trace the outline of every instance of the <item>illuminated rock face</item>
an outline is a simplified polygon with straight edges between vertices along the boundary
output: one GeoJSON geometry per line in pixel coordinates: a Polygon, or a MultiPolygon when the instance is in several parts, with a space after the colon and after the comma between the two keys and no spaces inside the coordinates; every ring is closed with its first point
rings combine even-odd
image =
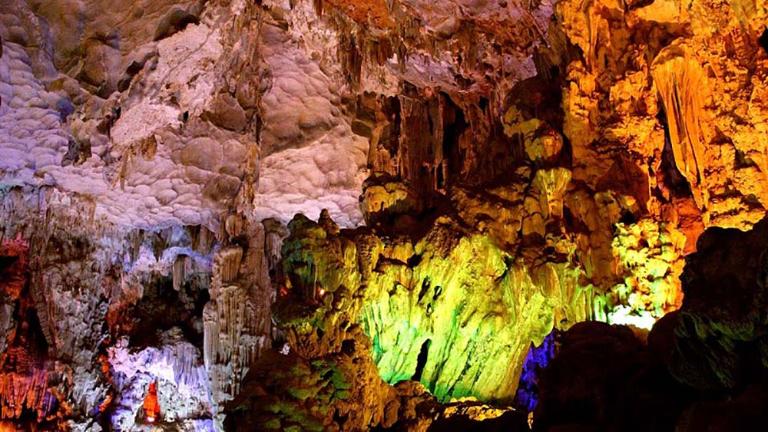
{"type": "Polygon", "coordinates": [[[643,328],[650,328],[654,321],[666,313],[679,308],[682,300],[682,293],[676,289],[683,266],[683,249],[686,241],[685,235],[666,224],[658,224],[652,220],[644,219],[630,226],[620,223],[616,225],[616,233],[612,245],[612,250],[619,263],[617,269],[619,273],[625,275],[623,282],[612,287],[608,295],[611,303],[622,305],[610,312],[607,317],[609,323],[630,324],[643,328]]]}
{"type": "Polygon", "coordinates": [[[399,404],[396,398],[396,391],[381,380],[369,355],[370,346],[363,335],[350,334],[340,351],[306,359],[292,352],[283,354],[272,351],[255,365],[239,396],[231,403],[233,414],[227,420],[226,426],[230,431],[248,425],[258,430],[289,430],[294,427],[298,430],[321,431],[333,429],[354,430],[363,430],[375,425],[391,426],[396,420],[399,404]]]}
{"type": "Polygon", "coordinates": [[[117,232],[112,226],[95,223],[93,202],[73,200],[52,190],[39,190],[32,194],[14,190],[2,194],[3,221],[15,221],[4,226],[3,254],[11,256],[24,249],[29,259],[12,259],[4,269],[3,310],[10,311],[1,321],[8,329],[3,340],[6,345],[1,361],[5,388],[16,388],[2,394],[28,401],[3,414],[3,420],[38,423],[50,428],[86,429],[92,427],[132,429],[150,381],[158,383],[158,396],[165,420],[212,429],[213,410],[210,404],[211,390],[200,349],[188,342],[203,338],[202,309],[206,284],[199,281],[210,280],[211,243],[201,239],[200,229],[170,229],[157,233],[137,231],[117,232]],[[188,267],[183,280],[174,282],[174,263],[178,260],[186,261],[188,267]]]}
{"type": "MultiPolygon", "coordinates": [[[[555,309],[570,310],[573,322],[587,319],[589,314],[589,293],[583,292],[572,297],[564,293],[574,284],[578,273],[565,270],[560,276],[555,265],[531,270],[521,263],[516,263],[484,237],[475,236],[458,239],[445,256],[441,248],[428,240],[418,244],[406,262],[421,260],[413,268],[395,263],[376,263],[382,271],[374,270],[367,285],[361,320],[364,329],[374,342],[373,356],[384,379],[392,383],[409,379],[417,380],[442,400],[470,396],[485,400],[510,401],[517,383],[523,358],[531,342],[539,345],[554,323],[555,309]],[[486,368],[486,364],[495,364],[495,368],[486,368]],[[560,303],[564,297],[569,304],[560,303]]],[[[437,231],[434,236],[450,234],[437,231]]]]}
{"type": "Polygon", "coordinates": [[[200,353],[194,346],[180,339],[172,330],[163,335],[163,349],[148,348],[132,354],[126,340],[119,342],[109,352],[109,362],[118,396],[114,403],[115,412],[111,417],[111,425],[114,429],[129,430],[157,424],[178,424],[184,430],[213,430],[212,409],[209,394],[208,376],[205,368],[200,360],[200,353]]]}
{"type": "Polygon", "coordinates": [[[546,263],[538,267],[516,260],[493,243],[487,236],[465,234],[451,220],[438,220],[434,228],[415,244],[403,236],[385,242],[363,230],[339,235],[319,224],[298,217],[288,226],[293,230],[284,247],[285,275],[293,295],[284,301],[282,317],[286,322],[290,346],[304,356],[336,350],[347,329],[359,324],[373,343],[372,356],[384,381],[392,383],[413,379],[419,381],[441,400],[471,396],[484,400],[512,401],[523,360],[531,343],[539,345],[555,324],[563,327],[589,318],[592,311],[592,291],[577,284],[582,272],[567,263],[546,263]],[[286,303],[304,302],[307,311],[286,303]]]}
{"type": "MultiPolygon", "coordinates": [[[[236,429],[239,421],[261,429],[359,430],[381,426],[417,431],[447,427],[526,429],[520,412],[483,405],[512,403],[520,381],[519,403],[529,411],[542,396],[541,425],[560,423],[552,414],[573,403],[553,386],[583,402],[592,396],[569,391],[580,384],[564,376],[572,365],[593,376],[597,395],[612,395],[612,375],[651,376],[635,369],[669,367],[675,380],[692,387],[733,392],[757,366],[745,369],[737,344],[764,351],[758,307],[716,300],[731,278],[714,260],[755,273],[761,250],[750,237],[751,256],[726,241],[726,260],[703,232],[719,228],[752,229],[768,206],[766,143],[768,108],[768,9],[760,1],[672,0],[631,1],[221,0],[201,1],[7,0],[0,5],[0,423],[79,430],[163,427],[187,430],[236,429]],[[547,348],[552,368],[524,366],[547,335],[564,332],[564,346],[547,348]],[[648,329],[667,313],[645,342],[621,328],[579,323],[590,319],[648,329]],[[618,364],[588,362],[593,352],[607,352],[618,364]],[[449,402],[469,395],[480,402],[449,402]]],[[[738,293],[761,305],[761,285],[738,275],[738,293]]],[[[598,427],[626,427],[626,419],[598,418],[598,427]]],[[[676,404],[662,421],[680,426],[676,404]]]]}
{"type": "Polygon", "coordinates": [[[565,110],[564,130],[573,145],[574,177],[595,185],[609,169],[617,152],[629,150],[635,163],[648,173],[651,187],[661,190],[661,196],[648,201],[649,211],[663,207],[680,193],[674,184],[685,184],[688,196],[694,200],[705,225],[747,228],[762,218],[764,211],[763,193],[759,189],[763,142],[757,135],[762,128],[764,99],[762,95],[767,70],[765,52],[757,42],[766,26],[766,9],[748,2],[734,2],[727,5],[711,1],[695,1],[689,8],[676,1],[657,1],[626,8],[616,3],[596,1],[585,7],[579,2],[564,1],[558,4],[556,14],[562,21],[565,34],[584,53],[568,63],[563,103],[565,110]]]}

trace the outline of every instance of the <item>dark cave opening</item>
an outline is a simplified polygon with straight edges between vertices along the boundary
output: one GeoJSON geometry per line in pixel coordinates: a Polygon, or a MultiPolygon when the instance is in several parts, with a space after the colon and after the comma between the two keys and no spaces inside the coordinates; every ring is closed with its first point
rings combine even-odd
{"type": "Polygon", "coordinates": [[[619,222],[627,225],[631,225],[637,223],[638,219],[636,215],[629,211],[624,211],[621,215],[619,222]]]}
{"type": "Polygon", "coordinates": [[[173,9],[160,20],[155,31],[153,40],[156,41],[172,36],[172,35],[185,29],[188,25],[193,24],[197,25],[201,22],[198,17],[190,13],[179,8],[173,9]]]}
{"type": "Polygon", "coordinates": [[[428,359],[428,355],[429,349],[431,345],[431,339],[426,339],[422,345],[419,354],[417,358],[417,364],[416,369],[413,376],[412,375],[412,380],[416,381],[420,381],[425,367],[428,359]]]}
{"type": "Polygon", "coordinates": [[[4,370],[13,370],[17,367],[26,368],[26,362],[30,359],[35,359],[38,364],[43,364],[48,357],[49,346],[44,334],[38,314],[35,308],[28,304],[29,299],[22,299],[14,314],[15,321],[18,323],[15,337],[12,341],[12,345],[22,348],[29,357],[25,356],[18,358],[14,356],[7,356],[4,360],[2,366],[4,370]]]}
{"type": "Polygon", "coordinates": [[[488,108],[489,104],[489,102],[488,98],[484,97],[481,97],[479,103],[478,102],[478,107],[483,111],[484,111],[488,108]]]}
{"type": "Polygon", "coordinates": [[[190,281],[184,283],[179,291],[173,290],[173,282],[171,278],[161,278],[148,284],[146,294],[133,309],[132,315],[135,323],[131,331],[131,342],[139,347],[155,346],[159,344],[159,334],[174,327],[180,327],[186,340],[196,346],[201,347],[203,343],[203,335],[200,327],[195,325],[195,321],[201,317],[203,308],[210,299],[208,291],[196,285],[194,276],[190,281]]]}
{"type": "Polygon", "coordinates": [[[438,189],[443,189],[445,186],[445,180],[443,172],[443,167],[441,166],[436,169],[436,184],[438,189]]]}
{"type": "Polygon", "coordinates": [[[13,267],[18,261],[18,257],[14,256],[0,256],[0,280],[7,280],[11,276],[11,272],[13,267]]]}
{"type": "Polygon", "coordinates": [[[437,187],[444,190],[448,185],[449,177],[448,173],[455,173],[459,171],[459,163],[461,159],[459,152],[459,140],[462,135],[469,126],[461,109],[455,105],[448,95],[442,94],[446,102],[445,107],[443,124],[444,124],[442,147],[444,161],[443,166],[437,168],[438,176],[437,187]]]}
{"type": "Polygon", "coordinates": [[[768,27],[766,27],[766,28],[762,33],[758,40],[759,45],[762,47],[766,54],[768,54],[768,27]]]}
{"type": "Polygon", "coordinates": [[[424,297],[426,293],[429,289],[431,285],[431,282],[429,277],[425,277],[425,278],[422,282],[420,292],[419,290],[418,301],[420,302],[424,297]]]}
{"type": "Polygon", "coordinates": [[[61,166],[79,165],[86,161],[92,154],[91,145],[89,141],[85,140],[77,140],[74,138],[70,137],[68,143],[68,149],[61,162],[61,166]]]}

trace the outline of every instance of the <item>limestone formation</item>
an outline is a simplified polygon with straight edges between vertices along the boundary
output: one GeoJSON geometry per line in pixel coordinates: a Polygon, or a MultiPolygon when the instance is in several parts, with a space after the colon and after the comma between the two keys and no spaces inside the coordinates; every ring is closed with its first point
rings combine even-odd
{"type": "Polygon", "coordinates": [[[753,0],[567,0],[545,1],[479,0],[128,0],[4,0],[0,5],[0,430],[451,430],[559,430],[581,426],[598,430],[701,430],[706,425],[744,425],[738,417],[761,419],[751,401],[766,401],[761,237],[768,203],[768,4],[753,0]]]}
{"type": "Polygon", "coordinates": [[[413,378],[442,400],[470,396],[485,400],[512,401],[522,362],[530,343],[539,344],[554,325],[564,327],[589,318],[592,312],[592,290],[578,287],[579,277],[584,274],[568,263],[529,263],[504,252],[485,235],[462,233],[451,220],[439,220],[424,238],[414,243],[403,237],[385,242],[365,231],[335,234],[308,220],[297,217],[289,226],[293,233],[286,240],[283,252],[285,277],[290,295],[279,303],[281,325],[286,328],[289,345],[304,357],[339,350],[347,329],[359,323],[373,343],[372,356],[383,379],[392,384],[413,378]],[[500,362],[508,366],[488,369],[481,365],[500,362]]]}

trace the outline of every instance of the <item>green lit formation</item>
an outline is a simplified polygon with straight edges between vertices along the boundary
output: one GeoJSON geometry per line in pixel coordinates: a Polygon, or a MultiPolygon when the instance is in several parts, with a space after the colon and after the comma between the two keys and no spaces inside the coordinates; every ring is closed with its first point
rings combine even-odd
{"type": "Polygon", "coordinates": [[[405,237],[382,239],[362,230],[339,235],[331,228],[300,218],[292,222],[292,234],[284,248],[285,271],[291,288],[307,299],[316,301],[316,307],[286,306],[280,315],[292,347],[302,354],[313,355],[336,350],[343,339],[342,333],[359,324],[372,342],[372,356],[382,378],[391,384],[416,378],[441,401],[470,396],[486,401],[510,401],[514,395],[523,361],[531,343],[539,344],[555,325],[562,328],[589,318],[592,311],[592,288],[578,285],[584,273],[567,262],[544,262],[532,265],[505,252],[485,235],[463,233],[448,219],[439,220],[426,236],[415,244],[405,237]]]}
{"type": "Polygon", "coordinates": [[[464,237],[445,255],[434,248],[427,238],[416,245],[414,252],[420,259],[417,265],[405,269],[398,265],[389,265],[371,276],[359,319],[365,331],[373,339],[373,356],[382,377],[390,383],[416,378],[441,400],[471,396],[484,400],[510,400],[514,395],[523,359],[531,343],[539,344],[552,329],[558,315],[565,322],[577,322],[587,318],[590,291],[576,287],[577,274],[563,264],[546,264],[531,271],[525,266],[516,263],[483,235],[464,237]]]}
{"type": "Polygon", "coordinates": [[[286,301],[278,315],[291,347],[307,358],[339,351],[347,332],[359,326],[371,342],[371,356],[383,381],[392,384],[408,380],[419,380],[440,402],[469,396],[485,401],[509,402],[514,397],[524,359],[532,343],[538,345],[553,328],[565,329],[588,318],[649,329],[663,314],[680,306],[679,278],[686,237],[674,228],[646,217],[634,223],[622,222],[622,214],[637,205],[633,197],[602,191],[593,198],[581,189],[569,191],[571,172],[560,167],[517,172],[530,179],[530,189],[509,186],[479,192],[457,189],[453,196],[458,215],[437,218],[428,232],[415,240],[410,235],[378,234],[368,227],[343,232],[325,215],[317,223],[299,215],[290,223],[291,235],[283,245],[283,263],[288,289],[302,301],[286,301]],[[567,207],[574,229],[572,233],[563,225],[567,207]]]}

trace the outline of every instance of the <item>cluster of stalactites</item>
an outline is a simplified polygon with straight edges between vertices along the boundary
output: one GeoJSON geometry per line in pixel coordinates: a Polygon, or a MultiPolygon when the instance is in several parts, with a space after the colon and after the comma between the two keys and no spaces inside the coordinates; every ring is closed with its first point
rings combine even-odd
{"type": "Polygon", "coordinates": [[[203,358],[211,380],[214,400],[219,403],[228,400],[239,394],[241,384],[250,367],[260,356],[263,350],[269,347],[271,342],[271,305],[275,298],[269,275],[269,251],[275,248],[270,242],[278,241],[270,233],[266,233],[263,225],[233,214],[226,219],[225,230],[229,241],[215,254],[210,289],[210,300],[203,310],[204,337],[203,358]],[[239,238],[247,239],[246,246],[232,240],[239,238]]]}
{"type": "Polygon", "coordinates": [[[9,373],[0,373],[0,419],[20,419],[25,411],[35,414],[39,421],[43,421],[55,412],[56,398],[48,389],[48,374],[43,370],[34,369],[29,374],[9,373]]]}

